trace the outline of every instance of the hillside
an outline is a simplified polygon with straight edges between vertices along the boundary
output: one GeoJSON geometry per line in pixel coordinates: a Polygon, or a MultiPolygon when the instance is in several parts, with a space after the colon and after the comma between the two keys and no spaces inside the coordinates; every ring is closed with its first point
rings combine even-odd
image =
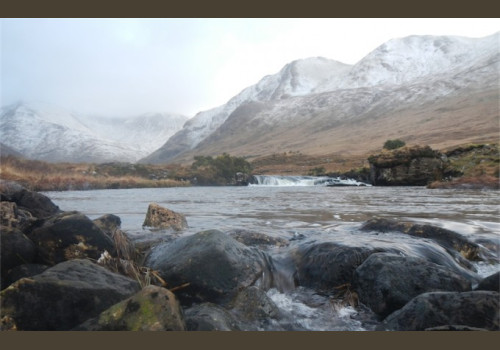
{"type": "Polygon", "coordinates": [[[312,156],[330,155],[339,157],[362,156],[378,149],[387,139],[400,138],[410,144],[426,144],[438,149],[465,143],[497,141],[499,129],[499,33],[480,39],[451,37],[414,36],[392,40],[382,45],[353,66],[317,58],[292,62],[275,75],[263,78],[259,83],[244,90],[226,104],[210,111],[200,113],[158,150],[140,162],[153,163],[173,162],[190,163],[195,155],[216,155],[225,152],[254,159],[275,153],[298,152],[312,156]]]}

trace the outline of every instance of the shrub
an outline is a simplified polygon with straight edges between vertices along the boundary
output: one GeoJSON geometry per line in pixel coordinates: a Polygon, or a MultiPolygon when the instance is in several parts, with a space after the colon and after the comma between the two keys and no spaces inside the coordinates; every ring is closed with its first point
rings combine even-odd
{"type": "Polygon", "coordinates": [[[384,143],[383,148],[389,150],[400,148],[406,145],[407,144],[403,141],[399,139],[396,139],[392,140],[388,140],[384,143]]]}
{"type": "Polygon", "coordinates": [[[222,185],[233,184],[235,181],[235,175],[239,172],[247,174],[250,174],[252,170],[251,164],[241,157],[232,156],[226,153],[224,153],[214,158],[210,156],[195,156],[191,168],[197,184],[204,185],[222,185]]]}

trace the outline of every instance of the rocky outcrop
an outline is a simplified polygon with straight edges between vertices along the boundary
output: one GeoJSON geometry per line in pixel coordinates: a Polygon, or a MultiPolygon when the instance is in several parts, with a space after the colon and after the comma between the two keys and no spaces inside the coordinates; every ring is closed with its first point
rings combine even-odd
{"type": "Polygon", "coordinates": [[[385,253],[376,253],[371,255],[356,270],[354,276],[354,284],[360,301],[367,305],[376,313],[382,317],[386,316],[402,307],[413,298],[425,292],[438,291],[471,291],[471,283],[463,277],[445,267],[417,258],[385,253]]]}
{"type": "Polygon", "coordinates": [[[97,260],[105,250],[114,255],[115,249],[113,240],[109,237],[86,216],[78,212],[65,212],[47,219],[42,226],[35,229],[29,234],[29,238],[37,245],[37,257],[36,261],[41,264],[54,265],[63,261],[79,258],[91,258],[97,260]]]}
{"type": "Polygon", "coordinates": [[[229,302],[242,289],[257,283],[265,285],[271,283],[267,279],[271,275],[272,265],[269,257],[258,249],[248,247],[237,241],[220,231],[210,230],[197,233],[193,235],[179,238],[171,243],[154,247],[144,264],[159,272],[170,288],[190,283],[187,287],[180,289],[177,293],[180,300],[185,303],[195,302],[211,302],[223,304],[229,302]]]}
{"type": "Polygon", "coordinates": [[[43,272],[30,278],[22,278],[1,292],[1,302],[2,316],[12,320],[18,330],[69,330],[90,318],[94,317],[112,305],[125,299],[139,291],[140,287],[138,282],[124,276],[113,273],[88,260],[82,259],[76,259],[61,263],[43,272]]]}
{"type": "Polygon", "coordinates": [[[385,151],[377,155],[373,155],[368,158],[370,165],[370,179],[372,184],[378,186],[425,186],[431,182],[442,178],[444,164],[442,156],[439,152],[433,150],[428,146],[423,147],[419,146],[405,147],[390,151],[385,151]]]}
{"type": "Polygon", "coordinates": [[[175,295],[166,289],[156,286],[147,286],[135,295],[112,306],[95,318],[89,320],[73,329],[80,331],[185,331],[185,325],[182,311],[175,295]]]}
{"type": "Polygon", "coordinates": [[[421,294],[413,299],[401,309],[389,315],[383,322],[379,329],[402,331],[414,331],[431,330],[437,327],[448,326],[464,326],[495,331],[500,330],[500,295],[498,292],[486,291],[473,291],[471,292],[434,292],[421,294]]]}
{"type": "Polygon", "coordinates": [[[184,229],[188,226],[186,219],[183,215],[175,212],[171,210],[165,208],[155,203],[149,204],[145,220],[142,227],[151,227],[157,229],[172,229],[176,231],[180,231],[184,229]]]}

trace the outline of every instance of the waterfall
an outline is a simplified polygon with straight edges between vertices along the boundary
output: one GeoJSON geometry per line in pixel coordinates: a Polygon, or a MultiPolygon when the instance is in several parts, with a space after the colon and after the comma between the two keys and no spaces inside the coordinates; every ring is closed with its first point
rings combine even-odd
{"type": "Polygon", "coordinates": [[[249,186],[371,186],[364,183],[351,179],[342,179],[338,177],[316,176],[291,176],[269,175],[254,175],[252,180],[249,186]]]}

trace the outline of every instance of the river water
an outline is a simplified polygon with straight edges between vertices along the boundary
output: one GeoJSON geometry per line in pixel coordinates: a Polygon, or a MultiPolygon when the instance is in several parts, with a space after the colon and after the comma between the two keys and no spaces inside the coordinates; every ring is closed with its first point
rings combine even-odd
{"type": "MultiPolygon", "coordinates": [[[[168,238],[172,236],[172,232],[155,232],[141,228],[149,203],[154,202],[186,216],[189,228],[179,235],[189,235],[203,230],[216,229],[223,231],[242,229],[259,232],[293,241],[297,237],[313,238],[317,241],[355,241],[359,244],[368,243],[378,240],[379,244],[404,246],[406,235],[378,236],[368,233],[360,233],[359,228],[366,221],[377,216],[431,224],[455,231],[478,243],[487,241],[498,247],[500,243],[500,222],[499,218],[500,200],[498,191],[427,189],[423,187],[370,187],[282,186],[278,185],[273,186],[221,187],[190,187],[151,189],[126,189],[58,192],[45,192],[63,211],[78,210],[93,219],[105,214],[115,214],[121,218],[123,231],[136,241],[168,238]]],[[[348,307],[333,307],[329,300],[304,288],[286,291],[268,290],[268,294],[275,303],[295,321],[293,329],[316,330],[371,330],[375,323],[365,322],[370,318],[369,311],[361,311],[348,307]]],[[[486,276],[500,269],[500,264],[474,263],[479,275],[486,276]]],[[[498,258],[498,251],[493,251],[498,258]]],[[[276,251],[269,254],[280,254],[276,251]]]]}

